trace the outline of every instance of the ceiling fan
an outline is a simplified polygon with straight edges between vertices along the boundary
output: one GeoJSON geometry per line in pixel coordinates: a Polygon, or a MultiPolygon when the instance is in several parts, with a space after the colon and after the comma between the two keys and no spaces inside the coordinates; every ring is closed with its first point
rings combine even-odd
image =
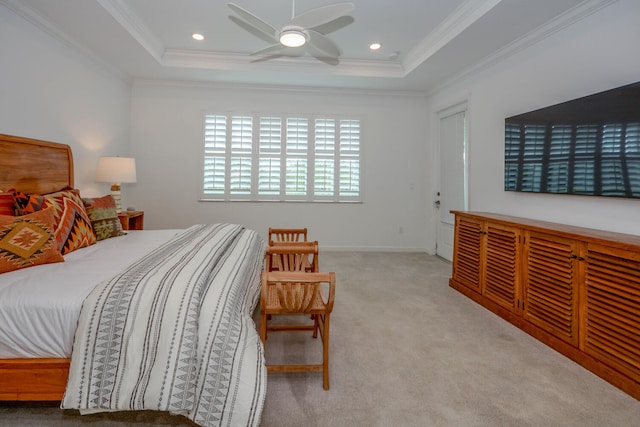
{"type": "Polygon", "coordinates": [[[326,28],[326,24],[345,17],[355,8],[352,2],[340,3],[324,6],[309,10],[296,16],[295,11],[295,0],[293,0],[292,11],[292,16],[289,22],[280,29],[274,27],[243,8],[233,3],[228,3],[228,7],[241,19],[231,16],[232,20],[250,32],[273,44],[254,53],[250,55],[260,55],[271,54],[276,57],[284,55],[295,54],[296,48],[310,46],[309,52],[315,57],[326,62],[336,64],[341,52],[337,45],[323,34],[318,27],[326,28]]]}

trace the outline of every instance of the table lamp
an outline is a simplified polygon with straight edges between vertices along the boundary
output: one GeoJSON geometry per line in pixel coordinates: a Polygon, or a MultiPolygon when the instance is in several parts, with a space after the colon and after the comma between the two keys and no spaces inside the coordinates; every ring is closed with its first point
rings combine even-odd
{"type": "Polygon", "coordinates": [[[111,194],[115,201],[117,214],[122,212],[121,203],[121,183],[136,183],[136,172],[135,159],[126,157],[101,157],[98,164],[96,178],[97,182],[107,182],[111,183],[111,194]]]}

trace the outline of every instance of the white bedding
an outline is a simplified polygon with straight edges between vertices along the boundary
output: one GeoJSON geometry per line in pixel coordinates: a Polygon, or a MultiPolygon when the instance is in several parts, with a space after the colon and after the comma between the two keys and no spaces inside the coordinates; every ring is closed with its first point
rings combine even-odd
{"type": "Polygon", "coordinates": [[[176,237],[93,289],[83,303],[75,336],[67,386],[61,407],[85,411],[159,410],[184,415],[199,425],[208,427],[231,426],[259,426],[266,390],[266,370],[261,342],[251,316],[258,299],[265,246],[264,240],[254,231],[237,224],[196,224],[179,233],[176,237]]]}
{"type": "Polygon", "coordinates": [[[153,249],[172,238],[180,230],[147,230],[143,231],[129,231],[127,235],[103,240],[92,246],[77,250],[65,256],[65,262],[32,267],[7,273],[0,274],[0,359],[17,358],[67,358],[71,355],[74,333],[83,300],[96,285],[112,277],[153,249]]]}

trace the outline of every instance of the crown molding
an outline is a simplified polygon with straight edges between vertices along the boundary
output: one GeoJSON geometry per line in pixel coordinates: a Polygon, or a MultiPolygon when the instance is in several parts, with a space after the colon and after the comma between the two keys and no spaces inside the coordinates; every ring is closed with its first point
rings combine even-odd
{"type": "Polygon", "coordinates": [[[329,65],[309,56],[295,57],[284,56],[262,61],[258,58],[247,54],[240,54],[166,49],[161,62],[163,66],[202,69],[231,70],[254,70],[305,73],[321,73],[326,75],[401,78],[407,75],[399,61],[386,61],[341,59],[337,65],[329,65]]]}
{"type": "Polygon", "coordinates": [[[431,96],[450,86],[463,80],[475,74],[490,68],[498,64],[536,44],[556,33],[577,23],[604,8],[616,2],[618,0],[588,0],[570,9],[521,37],[508,44],[503,48],[484,58],[480,61],[448,79],[440,84],[434,87],[425,94],[431,96]]]}
{"type": "Polygon", "coordinates": [[[133,80],[129,75],[105,61],[90,50],[49,22],[50,21],[28,5],[18,0],[0,0],[0,5],[3,5],[20,17],[47,35],[97,64],[101,68],[126,83],[131,84],[133,80]]]}
{"type": "Polygon", "coordinates": [[[220,90],[237,91],[242,90],[247,91],[268,93],[287,94],[323,95],[330,96],[370,96],[377,97],[425,99],[425,92],[412,90],[372,89],[362,89],[331,87],[320,87],[279,85],[251,84],[232,83],[201,81],[183,80],[148,79],[135,79],[132,87],[155,87],[178,88],[204,90],[220,90]]]}
{"type": "Polygon", "coordinates": [[[414,70],[445,46],[503,0],[468,0],[462,4],[450,15],[443,21],[425,38],[406,54],[403,64],[407,74],[414,70]]]}
{"type": "Polygon", "coordinates": [[[163,44],[126,3],[122,0],[94,0],[99,4],[141,45],[158,63],[161,63],[163,54],[165,49],[163,44]]]}

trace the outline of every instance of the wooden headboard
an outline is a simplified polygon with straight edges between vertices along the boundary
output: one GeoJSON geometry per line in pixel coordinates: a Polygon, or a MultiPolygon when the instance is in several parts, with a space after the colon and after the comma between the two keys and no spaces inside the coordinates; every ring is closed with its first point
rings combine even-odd
{"type": "Polygon", "coordinates": [[[63,144],[20,137],[0,134],[0,190],[6,191],[12,189],[28,193],[44,194],[58,191],[66,187],[74,187],[74,171],[72,154],[70,146],[63,144]]]}

